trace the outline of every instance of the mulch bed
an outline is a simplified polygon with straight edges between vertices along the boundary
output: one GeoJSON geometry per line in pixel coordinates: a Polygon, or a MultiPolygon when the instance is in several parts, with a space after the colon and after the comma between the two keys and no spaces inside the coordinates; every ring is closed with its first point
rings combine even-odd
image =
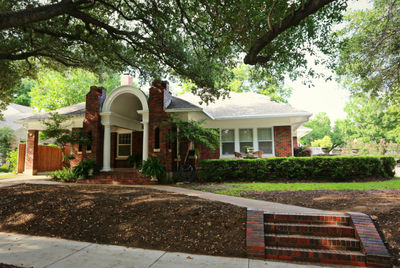
{"type": "Polygon", "coordinates": [[[259,192],[252,192],[242,193],[242,196],[256,199],[306,207],[327,210],[357,212],[361,212],[370,215],[380,230],[389,248],[395,259],[395,264],[400,266],[400,190],[379,190],[357,191],[350,190],[334,191],[319,190],[317,191],[285,191],[259,192]]]}
{"type": "Polygon", "coordinates": [[[81,185],[56,186],[52,185],[20,185],[12,187],[0,188],[0,231],[61,238],[74,240],[152,249],[222,256],[246,257],[245,239],[246,235],[246,209],[223,203],[177,194],[142,188],[113,186],[81,185]]]}

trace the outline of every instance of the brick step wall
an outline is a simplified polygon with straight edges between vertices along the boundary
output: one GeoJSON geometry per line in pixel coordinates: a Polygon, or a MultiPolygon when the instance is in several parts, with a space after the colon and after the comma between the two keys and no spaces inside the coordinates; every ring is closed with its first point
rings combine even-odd
{"type": "Polygon", "coordinates": [[[78,183],[87,184],[109,184],[124,185],[122,184],[131,185],[142,185],[157,184],[157,182],[151,181],[151,178],[141,174],[139,171],[112,171],[110,172],[101,172],[84,180],[79,180],[78,183]]]}

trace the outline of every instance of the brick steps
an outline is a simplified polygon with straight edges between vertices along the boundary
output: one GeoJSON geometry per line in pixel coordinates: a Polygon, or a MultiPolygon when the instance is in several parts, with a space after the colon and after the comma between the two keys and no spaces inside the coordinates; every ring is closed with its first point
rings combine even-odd
{"type": "Polygon", "coordinates": [[[264,213],[264,233],[265,255],[266,259],[272,259],[299,262],[310,262],[340,265],[353,266],[366,266],[366,255],[362,253],[361,248],[360,240],[356,237],[354,228],[350,225],[351,217],[343,215],[317,215],[295,214],[276,214],[264,213]]]}
{"type": "Polygon", "coordinates": [[[311,235],[321,236],[338,237],[354,237],[355,233],[353,228],[349,226],[340,225],[320,224],[307,224],[285,223],[264,223],[265,233],[284,234],[288,234],[311,235]]]}
{"type": "Polygon", "coordinates": [[[280,214],[274,213],[276,214],[264,214],[264,223],[288,223],[307,224],[311,224],[315,225],[319,224],[330,225],[340,225],[349,226],[350,218],[349,216],[341,215],[316,215],[308,214],[310,215],[304,214],[280,214]]]}
{"type": "Polygon", "coordinates": [[[332,250],[310,249],[299,248],[281,247],[276,247],[267,246],[265,249],[266,259],[272,259],[287,260],[305,262],[315,262],[333,264],[343,265],[362,266],[366,267],[366,256],[359,251],[348,251],[332,250]]]}
{"type": "Polygon", "coordinates": [[[336,237],[314,236],[303,235],[273,234],[265,234],[265,246],[274,246],[295,247],[301,244],[303,248],[323,249],[344,250],[349,250],[360,251],[361,248],[359,240],[355,238],[343,237],[336,237]]]}

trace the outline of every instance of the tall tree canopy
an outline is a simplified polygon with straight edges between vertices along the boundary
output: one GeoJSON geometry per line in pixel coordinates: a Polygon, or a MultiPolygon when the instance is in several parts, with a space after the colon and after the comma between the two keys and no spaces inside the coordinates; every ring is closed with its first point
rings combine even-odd
{"type": "Polygon", "coordinates": [[[68,69],[60,72],[43,68],[39,72],[37,77],[34,81],[34,86],[29,93],[31,100],[31,105],[39,109],[43,109],[48,111],[75,104],[85,101],[86,95],[88,93],[90,86],[101,83],[105,87],[110,90],[111,90],[120,85],[119,76],[118,74],[113,74],[100,81],[98,76],[91,72],[76,68],[72,69],[68,69]]]}
{"type": "Polygon", "coordinates": [[[342,133],[343,139],[347,141],[355,139],[365,142],[378,142],[382,139],[393,142],[400,143],[400,107],[396,105],[386,105],[388,104],[374,99],[363,96],[361,97],[353,97],[351,101],[344,107],[347,114],[346,119],[335,122],[335,126],[339,128],[342,133]]]}
{"type": "MultiPolygon", "coordinates": [[[[229,91],[238,92],[256,92],[270,97],[272,101],[288,103],[288,98],[292,95],[292,88],[284,87],[283,82],[278,80],[277,78],[267,74],[261,74],[253,70],[253,69],[246,65],[242,64],[232,69],[233,77],[230,81],[226,86],[229,91]]],[[[196,85],[191,82],[185,82],[181,85],[183,90],[180,93],[190,92],[196,85]]]]}
{"type": "Polygon", "coordinates": [[[366,10],[354,12],[348,15],[346,27],[337,33],[339,41],[339,55],[335,55],[335,60],[334,68],[340,76],[343,83],[354,93],[364,93],[366,92],[375,97],[388,97],[387,100],[399,99],[400,91],[400,0],[374,0],[374,8],[366,10]]]}
{"type": "Polygon", "coordinates": [[[279,79],[287,71],[292,77],[304,72],[306,65],[305,55],[315,48],[325,51],[330,41],[329,34],[330,27],[342,18],[341,12],[346,8],[346,0],[243,1],[229,0],[225,1],[177,0],[173,1],[161,0],[144,1],[128,0],[11,0],[0,2],[0,98],[3,103],[8,101],[4,92],[9,91],[15,81],[27,74],[35,72],[32,61],[37,60],[51,67],[57,63],[69,66],[75,66],[95,70],[102,63],[114,70],[121,71],[127,68],[133,72],[138,72],[142,79],[147,80],[171,74],[181,79],[189,79],[198,86],[192,90],[207,101],[224,93],[227,83],[232,77],[231,69],[236,66],[238,59],[243,58],[244,63],[255,66],[256,70],[273,75],[279,79]]]}

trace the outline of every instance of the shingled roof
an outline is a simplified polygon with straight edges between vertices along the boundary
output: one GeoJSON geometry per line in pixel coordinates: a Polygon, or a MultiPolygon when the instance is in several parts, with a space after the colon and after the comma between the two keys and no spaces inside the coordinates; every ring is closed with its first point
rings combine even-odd
{"type": "Polygon", "coordinates": [[[280,117],[297,116],[311,116],[312,113],[294,108],[287,104],[274,102],[267,96],[251,92],[247,92],[241,93],[231,92],[227,98],[223,99],[219,99],[212,103],[206,104],[204,103],[200,104],[201,99],[197,96],[190,93],[186,93],[180,96],[180,98],[194,105],[198,104],[199,106],[203,108],[204,112],[212,118],[218,120],[229,119],[252,118],[280,117]]]}
{"type": "MultiPolygon", "coordinates": [[[[52,112],[56,112],[61,115],[66,116],[78,116],[83,115],[85,114],[86,104],[87,103],[83,102],[77,104],[57,109],[58,110],[50,111],[52,112]]],[[[19,121],[23,122],[28,121],[34,121],[47,119],[49,116],[50,112],[46,112],[44,113],[39,113],[32,116],[21,119],[19,121]]]]}

